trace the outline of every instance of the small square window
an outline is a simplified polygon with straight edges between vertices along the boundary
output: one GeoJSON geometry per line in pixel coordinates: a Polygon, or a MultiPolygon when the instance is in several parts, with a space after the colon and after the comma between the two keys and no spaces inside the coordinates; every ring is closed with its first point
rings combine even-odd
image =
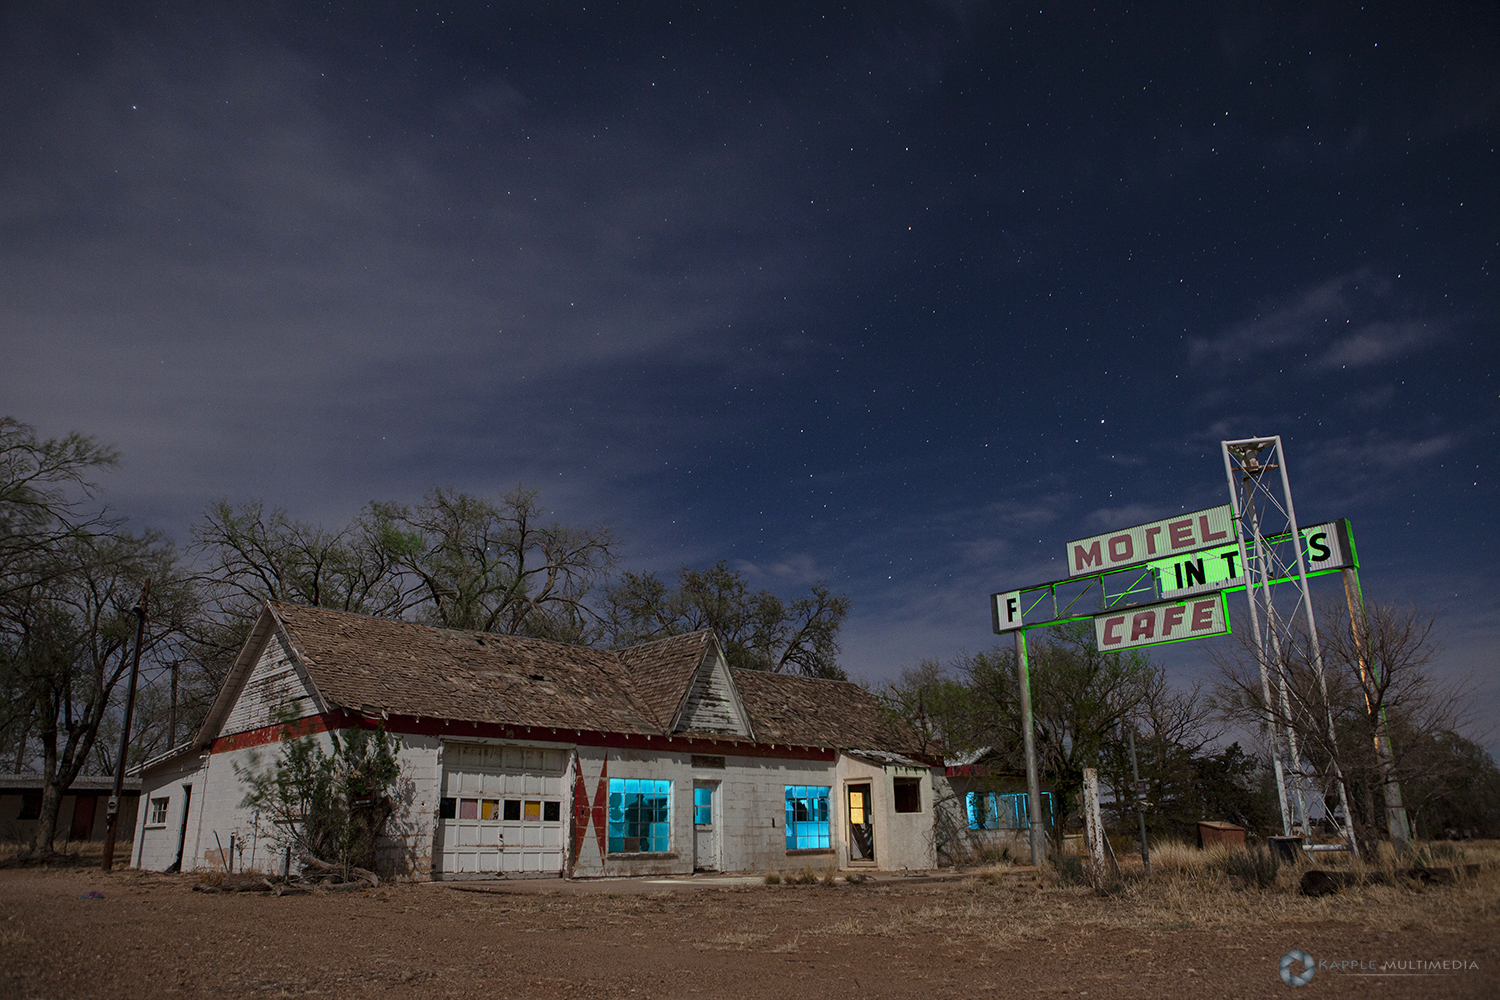
{"type": "Polygon", "coordinates": [[[152,798],[149,823],[153,825],[164,825],[166,822],[169,799],[167,796],[160,798],[152,798]]]}
{"type": "Polygon", "coordinates": [[[521,820],[521,800],[505,800],[503,804],[503,819],[508,822],[516,822],[521,820]]]}
{"type": "Polygon", "coordinates": [[[464,819],[471,820],[478,819],[478,808],[479,800],[475,799],[459,799],[459,819],[464,819]]]}
{"type": "Polygon", "coordinates": [[[543,822],[556,822],[560,820],[560,802],[556,801],[545,801],[543,804],[543,822]]]}
{"type": "Polygon", "coordinates": [[[481,808],[480,819],[487,821],[493,821],[499,819],[498,804],[497,800],[490,800],[486,799],[481,801],[481,808]]]}
{"type": "Polygon", "coordinates": [[[443,797],[440,799],[439,812],[439,819],[456,819],[457,799],[452,797],[443,797]]]}
{"type": "Polygon", "coordinates": [[[524,804],[524,819],[527,821],[539,821],[541,817],[541,801],[526,801],[524,804]]]}
{"type": "Polygon", "coordinates": [[[921,780],[917,778],[898,778],[894,778],[894,808],[897,813],[915,813],[921,811],[921,780]]]}

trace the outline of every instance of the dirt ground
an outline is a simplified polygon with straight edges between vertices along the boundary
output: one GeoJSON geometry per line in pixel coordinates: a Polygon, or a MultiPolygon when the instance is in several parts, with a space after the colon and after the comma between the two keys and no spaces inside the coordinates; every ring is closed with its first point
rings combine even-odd
{"type": "Polygon", "coordinates": [[[196,893],[197,877],[74,868],[0,870],[0,997],[301,997],[733,998],[1030,997],[1500,997],[1500,873],[1489,872],[1473,885],[1431,889],[1370,888],[1327,900],[1305,900],[1291,892],[1151,887],[1104,898],[1085,888],[1049,886],[1001,872],[944,877],[885,877],[859,885],[767,885],[748,879],[664,881],[395,884],[361,892],[285,896],[196,893]],[[1289,987],[1278,976],[1278,962],[1296,948],[1323,962],[1366,962],[1366,968],[1320,966],[1307,987],[1289,987]],[[1452,962],[1441,974],[1392,975],[1391,964],[1420,962],[1452,962]]]}

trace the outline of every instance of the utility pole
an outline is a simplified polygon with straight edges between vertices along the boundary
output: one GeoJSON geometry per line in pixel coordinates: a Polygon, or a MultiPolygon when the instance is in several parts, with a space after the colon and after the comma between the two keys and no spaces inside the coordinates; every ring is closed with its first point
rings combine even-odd
{"type": "Polygon", "coordinates": [[[113,857],[116,842],[120,800],[122,794],[133,715],[136,685],[143,642],[150,580],[144,582],[140,598],[133,611],[137,618],[137,632],[135,648],[126,696],[126,705],[112,794],[108,802],[102,864],[102,870],[109,873],[112,869],[113,857]]]}
{"type": "Polygon", "coordinates": [[[1045,833],[1043,827],[1041,794],[1035,745],[1025,628],[1016,630],[1016,660],[1028,794],[1031,864],[1038,867],[1046,861],[1045,833]]]}
{"type": "Polygon", "coordinates": [[[171,665],[171,696],[169,716],[169,739],[167,743],[167,750],[176,749],[176,733],[179,665],[175,660],[171,665]]]}
{"type": "Polygon", "coordinates": [[[1123,724],[1126,731],[1131,764],[1133,785],[1135,797],[1135,807],[1139,822],[1141,850],[1144,872],[1148,877],[1150,873],[1150,861],[1145,810],[1147,803],[1146,788],[1139,774],[1133,724],[1127,722],[1123,724]]]}

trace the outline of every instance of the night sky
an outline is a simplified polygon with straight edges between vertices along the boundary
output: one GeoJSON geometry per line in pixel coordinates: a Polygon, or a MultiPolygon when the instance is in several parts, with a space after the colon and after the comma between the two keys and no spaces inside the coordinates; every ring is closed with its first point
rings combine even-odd
{"type": "MultiPolygon", "coordinates": [[[[853,676],[879,681],[918,661],[991,646],[988,593],[1062,577],[1065,540],[1228,501],[1219,441],[1282,434],[1301,523],[1351,518],[1368,596],[1442,612],[1445,672],[1477,675],[1476,734],[1494,746],[1500,716],[1496,330],[1500,8],[1493,4],[1186,4],[1121,11],[1102,4],[899,4],[584,5],[6,4],[0,23],[0,409],[56,436],[78,428],[120,446],[125,463],[105,480],[107,499],[133,523],[179,537],[212,498],[263,499],[302,518],[342,526],[370,499],[416,500],[434,484],[494,493],[524,482],[564,521],[609,523],[623,539],[623,567],[664,572],[723,559],[787,596],[822,578],[853,600],[842,663],[853,676]]],[[[1180,678],[1206,673],[1200,643],[1159,648],[1180,678]]]]}

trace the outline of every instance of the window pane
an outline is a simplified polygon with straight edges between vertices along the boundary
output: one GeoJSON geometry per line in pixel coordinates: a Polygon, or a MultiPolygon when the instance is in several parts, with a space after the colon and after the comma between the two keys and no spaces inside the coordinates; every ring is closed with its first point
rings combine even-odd
{"type": "Polygon", "coordinates": [[[461,799],[459,803],[459,819],[477,819],[478,815],[478,799],[461,799]]]}
{"type": "Polygon", "coordinates": [[[543,821],[548,822],[557,822],[560,818],[560,803],[556,801],[546,801],[543,805],[543,821]]]}
{"type": "Polygon", "coordinates": [[[830,788],[826,786],[785,786],[786,808],[786,846],[787,850],[826,849],[831,843],[828,816],[829,812],[828,801],[830,788]]]}
{"type": "Polygon", "coordinates": [[[519,821],[521,816],[521,800],[505,800],[503,807],[503,819],[510,822],[519,821]]]}
{"type": "Polygon", "coordinates": [[[481,806],[480,819],[487,821],[492,821],[498,819],[498,804],[497,800],[490,800],[486,799],[481,801],[481,806]]]}
{"type": "Polygon", "coordinates": [[[539,801],[526,801],[524,805],[524,820],[529,821],[539,821],[541,817],[541,802],[539,801]]]}
{"type": "Polygon", "coordinates": [[[651,779],[610,779],[610,809],[608,839],[608,850],[613,853],[664,852],[670,850],[670,807],[671,781],[651,779]]]}

